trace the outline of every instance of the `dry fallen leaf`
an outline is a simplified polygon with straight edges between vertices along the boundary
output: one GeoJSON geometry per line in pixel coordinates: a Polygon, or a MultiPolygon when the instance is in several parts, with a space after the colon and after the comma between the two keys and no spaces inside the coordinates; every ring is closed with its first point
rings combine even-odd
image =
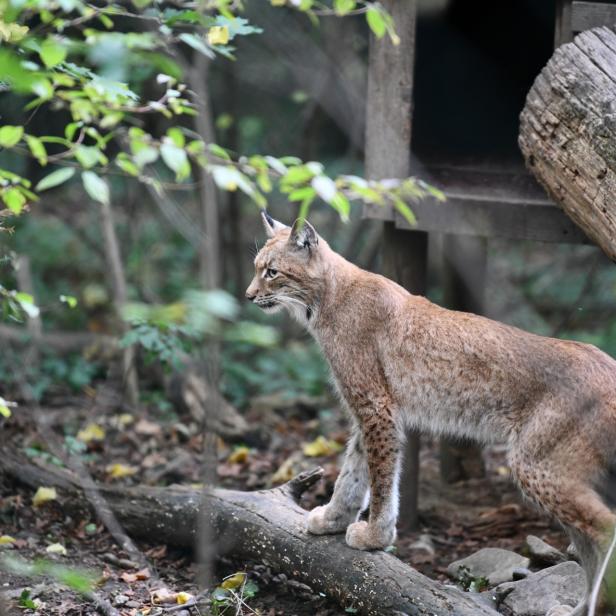
{"type": "Polygon", "coordinates": [[[294,469],[294,464],[295,460],[293,456],[291,456],[284,461],[275,473],[271,476],[271,482],[274,484],[278,484],[285,483],[293,478],[295,474],[294,469]]]}
{"type": "Polygon", "coordinates": [[[329,456],[342,450],[342,446],[334,440],[329,440],[322,436],[318,436],[313,442],[304,444],[303,447],[303,451],[306,456],[313,457],[329,456]]]}
{"type": "Polygon", "coordinates": [[[33,495],[32,503],[34,507],[38,507],[43,504],[50,501],[57,499],[57,493],[55,488],[51,487],[46,487],[40,486],[37,490],[34,496],[33,495]]]}
{"type": "Polygon", "coordinates": [[[54,543],[47,546],[46,551],[47,553],[60,555],[65,556],[67,555],[67,551],[66,549],[62,544],[58,543],[54,543]]]}
{"type": "Polygon", "coordinates": [[[107,465],[106,470],[108,476],[115,479],[122,478],[134,475],[138,470],[134,467],[118,463],[107,465]]]}
{"type": "Polygon", "coordinates": [[[93,423],[91,423],[77,433],[77,439],[83,441],[81,442],[88,443],[94,441],[103,441],[106,434],[104,429],[100,425],[93,423]]]}
{"type": "Polygon", "coordinates": [[[230,455],[228,459],[228,463],[243,463],[247,462],[249,456],[250,450],[247,446],[241,446],[234,449],[234,450],[230,455]]]}
{"type": "Polygon", "coordinates": [[[177,605],[178,604],[183,605],[185,604],[194,598],[195,597],[191,594],[187,592],[178,592],[175,597],[177,605]]]}
{"type": "Polygon", "coordinates": [[[159,604],[163,604],[174,603],[176,599],[176,593],[171,592],[166,588],[155,589],[155,590],[151,592],[150,598],[152,603],[156,605],[159,604]]]}
{"type": "Polygon", "coordinates": [[[151,575],[150,571],[146,568],[138,571],[134,573],[127,572],[123,572],[120,577],[125,583],[131,584],[139,580],[144,580],[149,579],[151,575]]]}
{"type": "Polygon", "coordinates": [[[239,587],[245,582],[246,578],[246,572],[238,572],[234,574],[225,578],[220,586],[226,590],[230,590],[235,589],[239,587]]]}
{"type": "Polygon", "coordinates": [[[161,428],[159,424],[150,421],[146,419],[142,418],[135,424],[134,428],[137,433],[141,435],[148,436],[155,436],[161,433],[161,428]]]}

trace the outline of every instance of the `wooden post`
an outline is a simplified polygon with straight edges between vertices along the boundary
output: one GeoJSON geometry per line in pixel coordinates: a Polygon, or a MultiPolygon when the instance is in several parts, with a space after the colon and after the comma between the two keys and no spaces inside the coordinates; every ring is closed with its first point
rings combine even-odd
{"type": "MultiPolygon", "coordinates": [[[[413,75],[417,1],[413,0],[402,2],[398,0],[382,0],[383,7],[392,15],[400,41],[399,45],[393,45],[387,36],[377,41],[373,35],[370,40],[366,113],[366,138],[365,153],[366,175],[373,180],[389,177],[407,178],[411,173],[411,124],[413,75]]],[[[378,215],[389,220],[384,224],[383,243],[383,272],[414,293],[425,293],[427,256],[427,233],[402,231],[395,228],[393,211],[382,211],[378,215]]],[[[401,482],[400,528],[414,528],[417,523],[417,497],[419,466],[419,434],[413,433],[408,438],[401,482]]]]}
{"type": "Polygon", "coordinates": [[[556,3],[555,26],[554,35],[554,49],[564,44],[569,42],[573,39],[572,24],[572,0],[557,0],[556,3]]]}
{"type": "MultiPolygon", "coordinates": [[[[487,242],[485,238],[475,236],[445,235],[443,249],[443,271],[444,305],[448,308],[480,314],[485,313],[485,295],[487,252],[487,242]]],[[[465,479],[484,476],[485,472],[482,450],[478,445],[465,441],[442,439],[440,446],[440,471],[442,480],[451,483],[465,479]]]]}

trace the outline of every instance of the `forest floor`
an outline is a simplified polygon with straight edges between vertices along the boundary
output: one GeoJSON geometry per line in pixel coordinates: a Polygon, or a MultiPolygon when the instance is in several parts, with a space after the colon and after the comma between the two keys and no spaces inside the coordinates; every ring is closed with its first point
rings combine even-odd
{"type": "MultiPolygon", "coordinates": [[[[200,483],[202,438],[196,422],[152,405],[138,414],[128,414],[110,400],[104,405],[94,389],[81,396],[51,395],[41,407],[21,405],[2,429],[5,443],[39,461],[61,464],[43,434],[53,433],[64,451],[79,456],[94,479],[102,483],[164,485],[175,483],[192,484],[200,483]],[[41,421],[47,426],[41,434],[41,421]]],[[[113,605],[124,616],[153,616],[164,613],[188,615],[153,603],[153,594],[157,589],[198,594],[198,571],[193,554],[153,542],[137,544],[152,566],[145,570],[119,548],[105,528],[87,512],[65,511],[59,490],[57,498],[34,507],[33,492],[0,475],[0,535],[15,540],[0,539],[0,557],[19,558],[31,563],[38,559],[93,573],[97,580],[96,594],[113,605]]],[[[395,553],[404,561],[430,577],[445,580],[447,564],[486,546],[523,551],[527,534],[535,534],[561,549],[567,546],[564,534],[539,514],[523,504],[509,478],[501,452],[493,448],[486,453],[487,477],[445,486],[439,479],[437,446],[427,438],[422,442],[419,530],[400,534],[395,553]]],[[[264,443],[251,448],[218,443],[218,475],[221,486],[250,490],[267,488],[317,464],[325,468],[325,477],[302,497],[302,505],[308,509],[327,501],[337,475],[341,449],[346,438],[344,417],[334,406],[318,412],[324,401],[292,400],[277,395],[256,399],[246,414],[251,425],[260,425],[264,443]]],[[[193,614],[261,614],[269,616],[332,616],[346,612],[312,590],[259,563],[234,562],[224,558],[217,563],[215,574],[217,583],[238,571],[245,571],[251,583],[245,606],[221,604],[193,614]]],[[[0,584],[10,614],[99,614],[92,602],[48,577],[32,578],[21,574],[2,572],[0,584]]]]}

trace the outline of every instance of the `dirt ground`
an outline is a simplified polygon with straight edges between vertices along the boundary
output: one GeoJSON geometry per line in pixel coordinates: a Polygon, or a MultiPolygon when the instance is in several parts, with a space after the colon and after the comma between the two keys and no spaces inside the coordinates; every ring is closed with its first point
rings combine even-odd
{"type": "MultiPolygon", "coordinates": [[[[0,556],[19,557],[31,563],[37,559],[91,572],[96,580],[96,595],[114,606],[124,616],[153,616],[157,614],[262,614],[270,616],[329,616],[346,612],[312,589],[260,564],[220,560],[216,565],[214,586],[236,572],[245,572],[254,596],[245,597],[246,605],[192,607],[188,612],[178,604],[155,605],[153,593],[162,588],[174,593],[199,594],[199,570],[193,554],[153,543],[137,544],[152,566],[146,571],[121,550],[106,529],[84,508],[82,513],[64,510],[61,497],[34,507],[32,491],[0,475],[0,535],[13,539],[0,546],[0,556]],[[67,554],[49,553],[48,546],[60,543],[67,554]]],[[[43,435],[49,429],[63,450],[80,456],[95,481],[131,485],[142,483],[152,485],[200,483],[202,437],[196,422],[152,405],[138,414],[129,414],[110,396],[103,402],[100,388],[78,397],[57,394],[40,407],[21,405],[1,428],[4,444],[22,451],[38,462],[63,464],[43,435]]],[[[535,534],[561,549],[568,545],[564,533],[518,499],[498,448],[486,451],[486,477],[444,486],[439,477],[437,447],[427,438],[423,438],[421,454],[420,519],[418,531],[401,533],[396,545],[397,556],[426,575],[444,580],[447,564],[488,545],[523,551],[526,535],[535,534]]],[[[304,495],[302,503],[308,509],[327,500],[333,488],[346,435],[343,414],[327,401],[289,400],[273,396],[254,401],[247,414],[250,424],[261,428],[261,443],[248,449],[219,442],[217,453],[219,482],[223,486],[250,490],[267,488],[317,464],[325,468],[325,478],[304,495]]],[[[49,577],[36,578],[0,570],[0,591],[6,595],[4,603],[10,614],[104,614],[106,609],[49,577]],[[38,606],[36,610],[27,607],[29,598],[38,606]]]]}

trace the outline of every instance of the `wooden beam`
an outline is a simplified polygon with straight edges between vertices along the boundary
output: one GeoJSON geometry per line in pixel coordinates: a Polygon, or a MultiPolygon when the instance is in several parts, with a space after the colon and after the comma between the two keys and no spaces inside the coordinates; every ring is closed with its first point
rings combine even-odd
{"type": "Polygon", "coordinates": [[[577,1],[573,1],[571,8],[571,30],[575,33],[601,26],[613,27],[616,23],[616,4],[608,4],[596,2],[577,1]]]}
{"type": "Polygon", "coordinates": [[[411,204],[418,222],[414,227],[401,217],[396,219],[397,228],[473,236],[489,237],[562,243],[588,243],[586,236],[558,207],[549,203],[539,203],[530,201],[515,203],[480,197],[456,195],[445,191],[448,200],[442,204],[429,200],[411,204]]]}

